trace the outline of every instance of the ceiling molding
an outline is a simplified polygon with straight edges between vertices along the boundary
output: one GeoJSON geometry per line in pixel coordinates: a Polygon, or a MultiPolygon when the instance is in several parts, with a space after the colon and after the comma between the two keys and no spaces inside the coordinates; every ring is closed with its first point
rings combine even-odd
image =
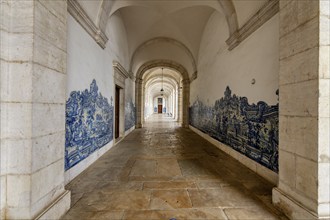
{"type": "Polygon", "coordinates": [[[226,41],[227,45],[229,46],[228,50],[232,50],[253,33],[260,27],[276,14],[279,12],[279,0],[269,0],[260,10],[243,25],[240,29],[233,33],[231,35],[226,41]]]}
{"type": "Polygon", "coordinates": [[[81,6],[77,1],[78,0],[69,0],[67,1],[68,5],[67,9],[70,14],[85,30],[96,42],[102,49],[104,49],[108,40],[108,38],[103,30],[97,27],[81,6]]]}

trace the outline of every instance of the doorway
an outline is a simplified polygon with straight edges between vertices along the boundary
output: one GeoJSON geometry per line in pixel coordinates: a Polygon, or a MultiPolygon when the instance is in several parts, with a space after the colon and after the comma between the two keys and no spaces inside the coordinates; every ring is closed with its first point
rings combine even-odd
{"type": "Polygon", "coordinates": [[[115,139],[119,138],[119,134],[120,134],[119,130],[120,126],[120,89],[121,89],[120,87],[116,85],[115,96],[115,139]]]}
{"type": "Polygon", "coordinates": [[[161,114],[162,113],[163,105],[163,99],[162,98],[158,98],[158,114],[161,114]]]}
{"type": "Polygon", "coordinates": [[[162,112],[162,105],[158,105],[158,113],[161,114],[162,112]]]}

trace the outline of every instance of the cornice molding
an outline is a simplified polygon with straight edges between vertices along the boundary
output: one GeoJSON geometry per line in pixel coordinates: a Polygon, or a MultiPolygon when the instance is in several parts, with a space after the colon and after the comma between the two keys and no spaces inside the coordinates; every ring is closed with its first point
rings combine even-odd
{"type": "Polygon", "coordinates": [[[113,66],[116,74],[117,73],[118,73],[126,79],[128,78],[133,79],[134,77],[131,71],[130,73],[117,61],[113,61],[113,66]]]}
{"type": "Polygon", "coordinates": [[[269,0],[255,15],[251,18],[238,30],[231,35],[226,41],[227,45],[229,46],[228,50],[232,50],[253,33],[260,27],[276,14],[279,12],[279,0],[269,0]]]}
{"type": "Polygon", "coordinates": [[[67,0],[68,5],[67,9],[70,14],[86,31],[96,42],[103,50],[108,40],[108,38],[104,32],[104,31],[97,27],[87,14],[85,11],[77,1],[78,0],[67,0]]]}

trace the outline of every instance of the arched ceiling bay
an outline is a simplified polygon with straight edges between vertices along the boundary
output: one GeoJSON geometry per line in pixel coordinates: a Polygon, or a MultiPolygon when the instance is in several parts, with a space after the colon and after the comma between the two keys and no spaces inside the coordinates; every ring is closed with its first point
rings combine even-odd
{"type": "Polygon", "coordinates": [[[175,71],[170,69],[166,68],[163,69],[163,73],[161,67],[157,67],[149,70],[144,74],[145,85],[146,91],[147,92],[153,97],[160,95],[161,93],[160,89],[163,88],[164,90],[163,95],[167,96],[171,95],[179,86],[182,79],[181,75],[175,71]]]}
{"type": "Polygon", "coordinates": [[[146,83],[153,78],[161,78],[162,76],[162,75],[166,78],[170,78],[174,80],[175,82],[179,84],[182,79],[182,78],[181,74],[176,71],[173,70],[168,68],[163,68],[163,73],[162,71],[162,67],[157,67],[147,70],[143,77],[146,83]]]}
{"type": "Polygon", "coordinates": [[[179,10],[167,12],[160,12],[151,7],[132,6],[119,9],[122,15],[127,29],[130,53],[133,54],[137,47],[144,42],[150,39],[158,37],[166,37],[178,40],[188,47],[196,59],[198,54],[199,46],[205,25],[214,9],[204,6],[190,7],[179,10]]]}
{"type": "MultiPolygon", "coordinates": [[[[196,68],[193,63],[198,63],[198,54],[200,50],[200,44],[204,29],[210,17],[214,13],[220,13],[224,15],[220,17],[226,21],[230,35],[234,33],[265,4],[268,0],[196,0],[192,1],[180,0],[102,0],[69,0],[72,1],[77,1],[85,11],[98,29],[104,32],[113,14],[120,13],[120,16],[126,29],[128,54],[127,60],[130,62],[130,67],[134,66],[136,61],[137,70],[142,65],[141,62],[147,62],[153,57],[149,57],[142,53],[136,53],[137,49],[141,47],[144,43],[156,38],[167,39],[173,39],[173,42],[178,42],[177,46],[182,45],[181,50],[192,57],[183,62],[179,61],[189,72],[190,77],[194,76],[196,72],[196,68]],[[142,59],[135,59],[135,55],[145,57],[142,59]]],[[[155,44],[149,46],[150,51],[155,51],[160,41],[151,41],[155,44]],[[153,45],[155,49],[150,49],[153,45]]],[[[175,55],[178,51],[168,49],[167,53],[175,55]]],[[[159,54],[158,59],[168,59],[168,57],[161,57],[159,54]]],[[[160,49],[157,53],[161,54],[165,51],[160,49]]],[[[142,51],[148,48],[142,47],[142,51]]]]}

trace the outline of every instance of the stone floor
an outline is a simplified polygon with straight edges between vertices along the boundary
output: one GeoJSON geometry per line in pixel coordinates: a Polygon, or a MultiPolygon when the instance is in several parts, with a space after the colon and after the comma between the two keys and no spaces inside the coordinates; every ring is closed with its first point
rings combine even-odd
{"type": "Polygon", "coordinates": [[[66,187],[72,192],[72,207],[62,219],[197,219],[285,219],[271,204],[271,192],[273,185],[255,174],[202,138],[188,129],[180,128],[175,122],[158,115],[154,115],[144,128],[134,131],[110,150],[82,174],[66,187]]]}

